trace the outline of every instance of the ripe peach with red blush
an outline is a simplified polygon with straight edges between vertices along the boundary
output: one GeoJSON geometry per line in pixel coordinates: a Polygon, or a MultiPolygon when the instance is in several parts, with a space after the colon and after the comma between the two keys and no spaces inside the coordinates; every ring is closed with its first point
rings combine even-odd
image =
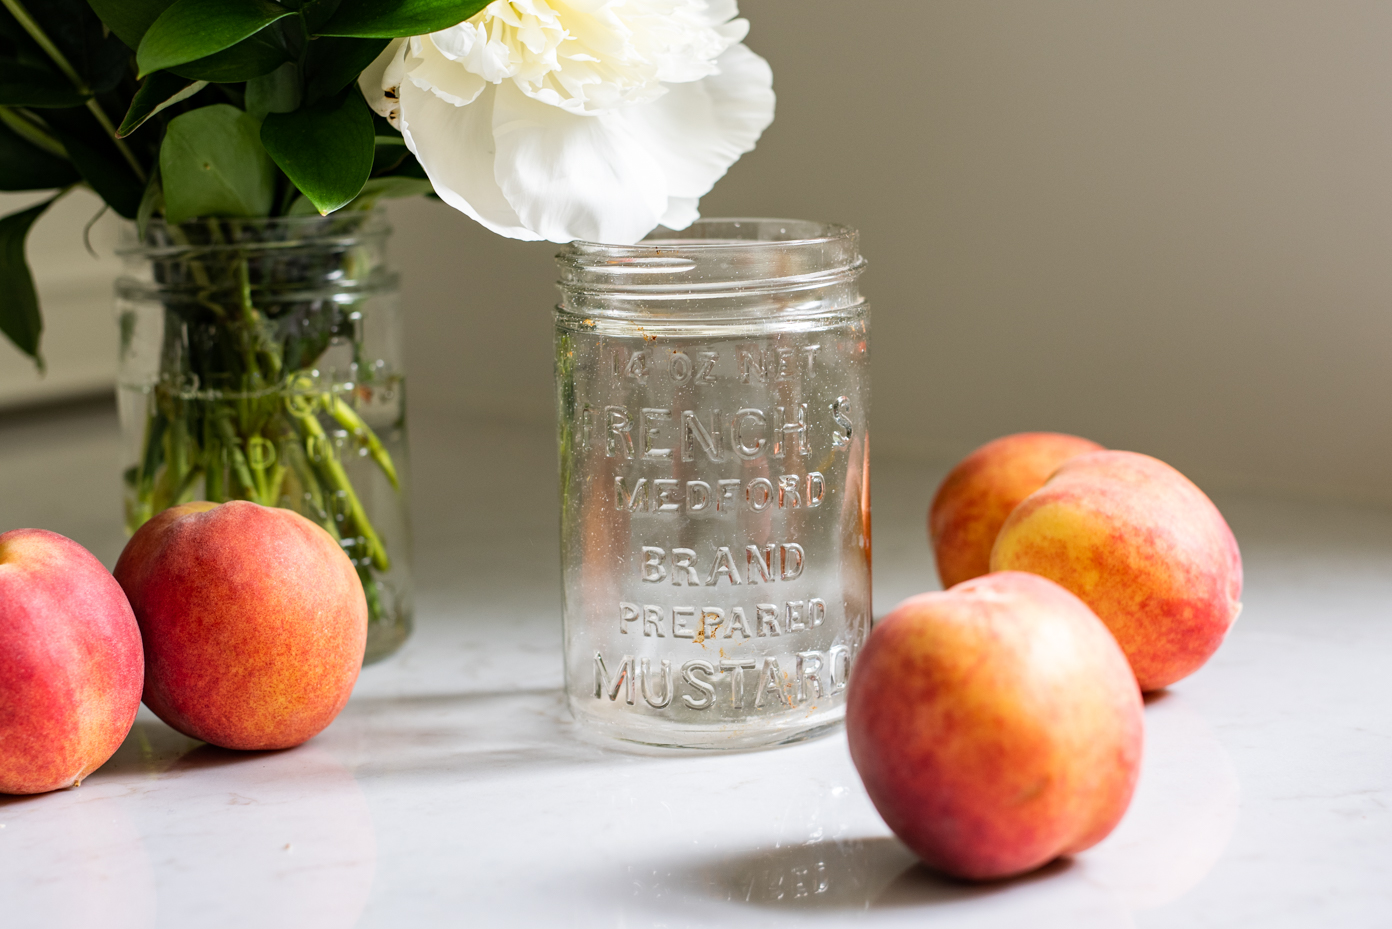
{"type": "Polygon", "coordinates": [[[1076,594],[1094,610],[1120,643],[1144,692],[1163,688],[1196,671],[1218,649],[1240,610],[1243,575],[1240,552],[1228,524],[1208,497],[1178,471],[1161,461],[1135,452],[1098,451],[1071,459],[1012,512],[998,535],[990,562],[993,570],[1027,571],[1051,579],[1076,594]]]}
{"type": "Polygon", "coordinates": [[[929,866],[958,877],[986,880],[1019,874],[1095,845],[1115,827],[1130,802],[1138,777],[1143,735],[1142,700],[1126,660],[1112,635],[1080,599],[1052,582],[1031,574],[1004,572],[977,578],[949,589],[909,598],[877,625],[857,659],[848,694],[846,725],[852,757],[873,803],[894,833],[929,866]]]}
{"type": "Polygon", "coordinates": [[[1013,508],[1040,487],[1061,464],[1077,455],[1101,449],[1097,443],[1072,435],[1047,432],[1031,432],[1005,436],[982,445],[957,464],[940,485],[929,510],[929,531],[943,588],[988,573],[991,550],[998,532],[1013,508]]]}
{"type": "Polygon", "coordinates": [[[143,667],[140,633],[124,592],[99,561],[81,545],[58,534],[38,529],[20,529],[0,534],[0,793],[33,794],[75,785],[110,758],[130,730],[140,703],[143,667]]]}
{"type": "Polygon", "coordinates": [[[367,610],[361,582],[352,563],[336,540],[324,529],[292,511],[236,501],[218,505],[202,501],[171,508],[155,516],[135,533],[116,565],[115,576],[130,598],[146,649],[144,703],[164,721],[180,732],[229,749],[278,749],[300,744],[324,729],[346,704],[361,667],[366,642],[367,610]]]}

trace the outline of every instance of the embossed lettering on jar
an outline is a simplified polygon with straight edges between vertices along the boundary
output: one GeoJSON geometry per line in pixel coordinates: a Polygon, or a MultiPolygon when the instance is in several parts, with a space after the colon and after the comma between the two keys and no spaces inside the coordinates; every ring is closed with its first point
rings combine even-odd
{"type": "Polygon", "coordinates": [[[574,243],[560,254],[562,300],[555,317],[561,483],[567,694],[574,716],[599,733],[652,746],[744,748],[794,741],[824,732],[842,720],[847,680],[871,622],[868,463],[869,360],[868,308],[856,285],[863,267],[854,230],[788,220],[704,220],[678,234],[662,229],[634,247],[574,243]]]}

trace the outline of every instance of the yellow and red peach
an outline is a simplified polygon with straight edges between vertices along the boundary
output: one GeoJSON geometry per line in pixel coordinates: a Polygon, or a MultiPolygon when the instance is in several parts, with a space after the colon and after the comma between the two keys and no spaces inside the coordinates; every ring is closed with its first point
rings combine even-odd
{"type": "Polygon", "coordinates": [[[81,545],[56,533],[35,529],[19,529],[0,534],[0,793],[33,794],[75,785],[111,757],[131,729],[140,701],[143,663],[140,634],[124,593],[102,564],[81,545]]]}
{"type": "Polygon", "coordinates": [[[1011,514],[997,537],[991,560],[992,569],[1026,571],[1049,578],[1081,597],[1109,628],[1125,652],[1143,692],[1161,689],[1195,672],[1218,648],[1241,609],[1242,563],[1236,540],[1219,511],[1203,492],[1174,468],[1149,456],[1125,451],[1100,451],[1074,458],[1061,466],[1043,487],[1027,498],[1011,514]]]}
{"type": "Polygon", "coordinates": [[[958,463],[941,483],[929,510],[929,532],[943,588],[988,573],[991,550],[998,532],[1012,510],[1030,494],[1037,490],[1061,464],[1077,455],[1102,449],[1097,443],[1073,435],[1045,432],[1031,432],[1005,436],[984,444],[958,463]]]}
{"type": "Polygon", "coordinates": [[[1022,873],[1096,844],[1115,827],[1128,806],[1137,780],[1143,740],[1143,709],[1139,690],[1116,641],[1083,602],[1054,583],[1033,575],[1007,571],[974,579],[947,590],[910,597],[877,625],[857,659],[849,690],[846,723],[851,755],[873,803],[893,832],[930,867],[967,879],[993,879],[1022,873]]]}
{"type": "Polygon", "coordinates": [[[344,550],[325,530],[292,511],[236,501],[219,505],[199,501],[168,509],[147,522],[130,540],[113,573],[130,598],[146,649],[144,703],[178,731],[228,749],[278,749],[300,744],[325,729],[345,705],[359,673],[365,649],[367,613],[361,581],[344,550]]]}

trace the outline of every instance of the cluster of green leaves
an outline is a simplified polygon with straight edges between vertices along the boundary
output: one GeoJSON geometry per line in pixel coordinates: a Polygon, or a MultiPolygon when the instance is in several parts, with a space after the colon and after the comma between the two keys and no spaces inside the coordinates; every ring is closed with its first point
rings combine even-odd
{"type": "Polygon", "coordinates": [[[457,24],[479,12],[486,0],[0,0],[0,190],[52,190],[54,195],[31,208],[0,219],[0,331],[38,362],[42,319],[23,248],[29,229],[53,201],[76,185],[91,187],[115,213],[143,224],[155,216],[175,224],[202,217],[268,217],[370,206],[377,198],[428,192],[429,186],[398,132],[370,110],[356,85],[358,77],[394,37],[426,34],[457,24]]]}

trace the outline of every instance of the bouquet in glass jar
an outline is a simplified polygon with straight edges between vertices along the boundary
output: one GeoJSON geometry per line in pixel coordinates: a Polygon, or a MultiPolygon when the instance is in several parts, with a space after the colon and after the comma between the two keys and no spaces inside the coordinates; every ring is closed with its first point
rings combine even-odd
{"type": "Polygon", "coordinates": [[[697,202],[771,122],[774,103],[769,66],[741,43],[748,26],[730,0],[46,0],[0,0],[0,189],[53,192],[29,208],[0,219],[0,330],[42,368],[40,307],[23,252],[28,231],[50,205],[76,186],[87,186],[135,226],[119,298],[124,382],[133,369],[146,386],[122,402],[145,418],[138,449],[129,450],[126,511],[130,530],[162,509],[188,499],[242,499],[299,509],[337,535],[358,565],[375,621],[385,621],[405,526],[384,529],[370,500],[400,491],[404,441],[399,358],[372,345],[372,302],[389,303],[393,284],[381,261],[382,222],[371,208],[381,198],[430,193],[502,235],[529,240],[635,242],[659,223],[681,229],[697,219],[697,202]]]}
{"type": "Polygon", "coordinates": [[[404,490],[405,412],[395,279],[382,267],[386,225],[376,211],[346,210],[329,216],[203,220],[176,225],[152,219],[143,234],[122,249],[128,272],[116,283],[121,342],[118,397],[123,429],[126,526],[131,533],[162,509],[197,498],[220,502],[237,498],[295,510],[321,525],[338,540],[357,568],[369,606],[369,659],[394,651],[408,633],[411,613],[404,490]]]}

